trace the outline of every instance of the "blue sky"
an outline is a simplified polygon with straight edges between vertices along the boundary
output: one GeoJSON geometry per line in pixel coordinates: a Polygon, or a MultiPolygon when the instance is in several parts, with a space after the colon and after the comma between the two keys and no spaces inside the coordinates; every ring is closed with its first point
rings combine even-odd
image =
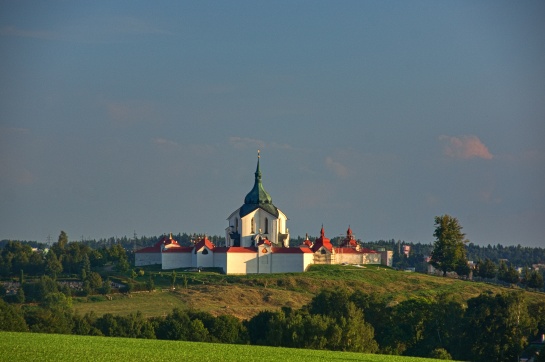
{"type": "Polygon", "coordinates": [[[72,239],[188,232],[223,235],[227,216],[242,204],[253,183],[257,152],[260,148],[263,183],[277,207],[288,215],[291,236],[317,235],[323,223],[327,237],[344,233],[349,225],[360,240],[397,239],[416,242],[433,242],[434,216],[449,214],[458,218],[468,238],[476,244],[545,246],[545,142],[545,3],[541,1],[230,1],[158,2],[0,1],[0,238],[44,241],[64,229],[72,239]]]}

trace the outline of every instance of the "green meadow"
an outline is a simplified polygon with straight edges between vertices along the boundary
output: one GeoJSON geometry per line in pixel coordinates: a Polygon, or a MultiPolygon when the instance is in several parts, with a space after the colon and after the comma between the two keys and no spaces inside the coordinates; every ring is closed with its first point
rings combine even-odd
{"type": "MultiPolygon", "coordinates": [[[[323,288],[345,288],[349,290],[360,290],[381,295],[393,304],[415,297],[433,298],[442,295],[449,295],[459,302],[475,297],[487,289],[495,293],[510,289],[500,286],[415,273],[410,273],[372,265],[362,267],[335,265],[313,265],[308,272],[302,273],[233,276],[210,272],[197,273],[177,271],[177,289],[169,291],[170,272],[164,272],[151,268],[145,268],[145,275],[137,278],[137,282],[143,283],[153,274],[157,291],[151,292],[138,292],[131,295],[113,294],[110,299],[100,296],[89,298],[74,298],[74,307],[76,312],[82,315],[92,311],[99,315],[106,313],[125,315],[139,311],[146,317],[167,315],[175,308],[190,308],[208,312],[214,315],[230,314],[242,319],[248,319],[263,310],[277,310],[284,306],[299,308],[307,304],[323,288]],[[186,288],[182,283],[184,277],[187,281],[186,288]]],[[[539,301],[545,298],[543,293],[523,291],[528,301],[539,301]]]]}
{"type": "Polygon", "coordinates": [[[76,361],[80,362],[89,361],[198,361],[202,362],[215,361],[293,361],[299,362],[320,360],[327,361],[400,362],[422,362],[438,360],[423,358],[326,351],[257,346],[173,341],[81,336],[70,335],[41,334],[6,332],[0,332],[0,342],[1,360],[13,362],[24,361],[55,362],[76,361]]]}

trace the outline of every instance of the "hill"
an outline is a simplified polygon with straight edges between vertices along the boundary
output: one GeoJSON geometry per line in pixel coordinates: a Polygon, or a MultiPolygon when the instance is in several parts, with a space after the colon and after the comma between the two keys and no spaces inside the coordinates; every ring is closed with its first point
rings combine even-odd
{"type": "MultiPolygon", "coordinates": [[[[369,266],[360,267],[345,265],[314,265],[305,273],[231,276],[212,272],[177,272],[177,287],[173,291],[169,289],[170,273],[160,272],[151,268],[145,269],[145,275],[136,278],[138,282],[144,283],[152,275],[157,288],[155,292],[134,292],[130,296],[119,294],[109,300],[104,297],[75,298],[74,309],[81,314],[92,311],[98,314],[111,313],[125,315],[139,310],[146,316],[163,316],[176,307],[187,307],[208,312],[216,316],[227,314],[233,315],[241,319],[248,319],[263,310],[277,310],[284,306],[299,308],[308,303],[322,288],[345,288],[349,290],[361,290],[368,293],[377,293],[387,298],[390,303],[398,303],[413,297],[434,297],[445,294],[451,295],[455,300],[463,302],[487,290],[494,292],[505,291],[506,288],[489,284],[393,270],[385,267],[369,266]],[[184,278],[188,283],[185,288],[184,278]]],[[[528,301],[545,300],[545,294],[523,291],[528,301]]]]}

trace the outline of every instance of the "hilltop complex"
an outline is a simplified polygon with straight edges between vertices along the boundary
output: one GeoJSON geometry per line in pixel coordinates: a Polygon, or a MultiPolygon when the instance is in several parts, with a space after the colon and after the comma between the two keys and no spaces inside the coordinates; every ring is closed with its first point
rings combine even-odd
{"type": "Polygon", "coordinates": [[[308,238],[299,246],[289,247],[289,230],[286,225],[287,216],[272,203],[272,197],[265,191],[261,180],[260,159],[259,152],[253,188],[246,196],[243,205],[229,215],[225,246],[216,246],[205,237],[188,247],[181,246],[171,236],[165,236],[153,246],[138,250],[135,254],[135,266],[155,265],[160,264],[163,269],[211,267],[221,268],[225,274],[235,274],[304,272],[310,264],[381,264],[391,266],[392,251],[376,251],[361,247],[353,235],[350,226],[347,231],[346,236],[338,247],[332,245],[330,239],[326,238],[323,225],[320,232],[320,237],[313,241],[308,238]]]}

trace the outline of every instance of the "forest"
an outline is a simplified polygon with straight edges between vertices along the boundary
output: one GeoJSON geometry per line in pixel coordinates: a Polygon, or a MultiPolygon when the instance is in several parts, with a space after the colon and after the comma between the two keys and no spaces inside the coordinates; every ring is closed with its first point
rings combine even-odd
{"type": "Polygon", "coordinates": [[[138,312],[124,316],[108,314],[100,316],[90,313],[79,315],[73,312],[70,297],[59,291],[56,283],[48,277],[42,277],[35,298],[42,299],[37,305],[23,304],[9,304],[0,299],[0,330],[139,338],[246,344],[360,352],[478,361],[513,361],[529,342],[545,332],[545,301],[528,303],[518,291],[494,294],[485,292],[463,304],[452,300],[447,295],[436,298],[412,298],[394,305],[376,295],[360,291],[350,292],[345,289],[323,290],[314,297],[309,304],[299,309],[284,307],[278,312],[264,311],[247,320],[242,321],[230,315],[215,316],[203,311],[175,309],[166,316],[145,318],[138,312]]]}

